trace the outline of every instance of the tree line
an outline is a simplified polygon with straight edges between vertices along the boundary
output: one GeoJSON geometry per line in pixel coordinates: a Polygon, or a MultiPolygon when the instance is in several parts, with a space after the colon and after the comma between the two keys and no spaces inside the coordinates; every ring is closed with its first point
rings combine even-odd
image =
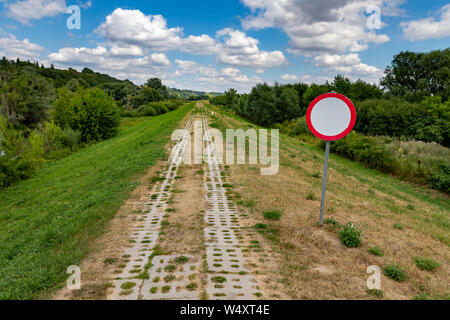
{"type": "Polygon", "coordinates": [[[262,126],[271,126],[305,116],[309,104],[319,95],[333,91],[343,94],[353,101],[358,112],[358,118],[355,130],[367,135],[378,136],[389,136],[407,139],[414,139],[426,142],[436,142],[445,146],[450,146],[450,113],[449,109],[450,85],[450,49],[445,49],[424,53],[402,52],[395,56],[393,62],[385,71],[385,77],[381,80],[380,85],[372,84],[360,80],[353,82],[349,79],[341,75],[336,76],[333,82],[322,84],[310,84],[300,83],[283,85],[276,83],[272,86],[264,83],[256,85],[249,94],[240,95],[233,89],[226,91],[224,95],[212,99],[211,103],[224,106],[262,126]]]}
{"type": "Polygon", "coordinates": [[[378,85],[365,82],[361,80],[353,81],[341,75],[336,76],[333,81],[322,84],[309,84],[301,83],[281,85],[258,84],[247,94],[240,95],[233,89],[228,90],[223,95],[212,99],[211,103],[225,107],[261,126],[278,128],[287,134],[306,138],[311,135],[306,123],[306,112],[311,102],[319,95],[333,91],[343,94],[353,101],[357,110],[357,121],[353,134],[333,145],[334,151],[368,166],[412,180],[430,183],[432,187],[450,193],[450,159],[447,152],[450,145],[450,48],[425,53],[402,52],[395,56],[390,66],[386,68],[384,77],[378,85]]]}
{"type": "Polygon", "coordinates": [[[162,84],[159,78],[151,78],[141,87],[127,80],[123,81],[85,68],[80,73],[73,69],[61,70],[51,67],[47,68],[42,65],[18,60],[12,62],[4,58],[0,62],[0,187],[7,187],[16,181],[30,177],[34,170],[47,160],[59,159],[79,149],[88,144],[114,137],[119,130],[121,116],[154,116],[174,110],[184,103],[180,100],[171,100],[170,89],[162,84]]]}

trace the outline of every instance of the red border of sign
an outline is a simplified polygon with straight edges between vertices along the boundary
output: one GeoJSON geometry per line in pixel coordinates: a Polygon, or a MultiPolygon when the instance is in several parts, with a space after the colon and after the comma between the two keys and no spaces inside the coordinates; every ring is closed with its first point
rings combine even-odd
{"type": "Polygon", "coordinates": [[[310,105],[307,112],[306,118],[308,127],[313,134],[317,137],[323,140],[328,141],[336,141],[343,138],[349,134],[353,129],[356,123],[357,116],[355,107],[354,106],[350,99],[343,95],[338,93],[326,93],[316,98],[310,105]],[[327,98],[336,98],[342,100],[347,105],[350,110],[351,114],[351,120],[348,128],[343,132],[335,136],[326,136],[321,134],[313,127],[311,119],[311,115],[314,108],[318,103],[327,98]]]}

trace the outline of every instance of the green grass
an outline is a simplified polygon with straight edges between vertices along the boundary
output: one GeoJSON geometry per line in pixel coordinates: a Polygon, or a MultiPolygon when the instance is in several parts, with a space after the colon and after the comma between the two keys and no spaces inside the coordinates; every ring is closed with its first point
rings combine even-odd
{"type": "Polygon", "coordinates": [[[417,257],[413,259],[416,265],[420,270],[429,271],[433,271],[439,267],[440,265],[439,263],[431,259],[425,259],[417,257]]]}
{"type": "Polygon", "coordinates": [[[384,256],[384,253],[382,249],[378,247],[372,247],[368,249],[368,252],[373,255],[381,257],[384,256]]]}
{"type": "Polygon", "coordinates": [[[276,210],[270,210],[272,211],[267,211],[263,213],[265,219],[272,220],[280,220],[283,213],[282,211],[276,210]]]}
{"type": "Polygon", "coordinates": [[[137,185],[138,177],[149,167],[165,156],[164,145],[169,141],[172,131],[178,127],[178,123],[193,107],[193,103],[170,113],[140,121],[134,125],[126,125],[118,137],[91,146],[62,160],[51,163],[36,172],[33,178],[22,182],[0,192],[0,299],[35,299],[41,297],[65,281],[68,276],[66,272],[68,266],[80,264],[83,257],[88,253],[91,242],[104,231],[107,224],[137,185]]]}
{"type": "Polygon", "coordinates": [[[400,281],[405,281],[408,277],[408,275],[404,267],[403,267],[399,265],[395,265],[391,264],[392,265],[387,265],[383,270],[384,275],[389,278],[393,280],[400,281]]]}

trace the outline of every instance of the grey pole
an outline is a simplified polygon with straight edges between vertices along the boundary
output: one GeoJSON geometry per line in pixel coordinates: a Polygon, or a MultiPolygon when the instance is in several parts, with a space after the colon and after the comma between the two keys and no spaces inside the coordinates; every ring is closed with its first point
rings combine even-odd
{"type": "Polygon", "coordinates": [[[321,206],[320,213],[320,220],[319,225],[322,226],[323,224],[324,213],[325,201],[326,190],[327,182],[328,167],[330,148],[330,141],[327,141],[326,144],[325,158],[324,169],[323,181],[322,192],[321,206]]]}

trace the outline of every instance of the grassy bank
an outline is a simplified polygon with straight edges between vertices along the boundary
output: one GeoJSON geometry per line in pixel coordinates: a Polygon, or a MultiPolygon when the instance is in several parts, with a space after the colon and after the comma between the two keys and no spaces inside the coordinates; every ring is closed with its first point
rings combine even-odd
{"type": "MultiPolygon", "coordinates": [[[[450,223],[449,218],[450,203],[448,195],[422,186],[409,183],[379,171],[367,168],[361,164],[344,158],[335,154],[331,154],[325,217],[329,223],[323,227],[318,226],[324,155],[324,151],[314,143],[310,144],[282,134],[280,138],[280,172],[273,176],[261,176],[258,166],[231,166],[229,180],[233,187],[230,194],[240,206],[240,211],[254,223],[255,228],[261,235],[260,242],[270,241],[275,254],[267,254],[263,278],[279,279],[278,284],[282,292],[292,299],[406,299],[418,298],[441,299],[450,297],[448,284],[449,268],[450,223]],[[367,292],[366,281],[368,277],[366,271],[369,265],[376,265],[384,270],[391,265],[400,266],[408,277],[403,281],[396,281],[386,276],[382,277],[382,293],[367,292]],[[345,225],[350,222],[361,232],[361,245],[355,248],[348,248],[341,242],[338,225],[345,225]],[[440,265],[434,271],[424,270],[416,263],[424,259],[431,259],[440,265]],[[282,257],[278,260],[269,260],[276,254],[282,257]],[[383,253],[375,256],[373,248],[383,253]],[[277,213],[277,219],[273,219],[273,213],[277,213]]],[[[258,127],[243,119],[219,108],[208,106],[215,114],[210,120],[211,125],[220,129],[258,127]]]]}
{"type": "Polygon", "coordinates": [[[34,177],[0,192],[0,299],[34,299],[63,281],[67,277],[66,270],[69,265],[77,265],[89,250],[89,242],[102,233],[106,224],[115,214],[132,190],[136,187],[138,175],[165,155],[164,146],[169,140],[173,130],[195,104],[191,103],[172,112],[132,124],[127,122],[118,137],[91,146],[60,161],[54,162],[37,171],[34,177]]]}

